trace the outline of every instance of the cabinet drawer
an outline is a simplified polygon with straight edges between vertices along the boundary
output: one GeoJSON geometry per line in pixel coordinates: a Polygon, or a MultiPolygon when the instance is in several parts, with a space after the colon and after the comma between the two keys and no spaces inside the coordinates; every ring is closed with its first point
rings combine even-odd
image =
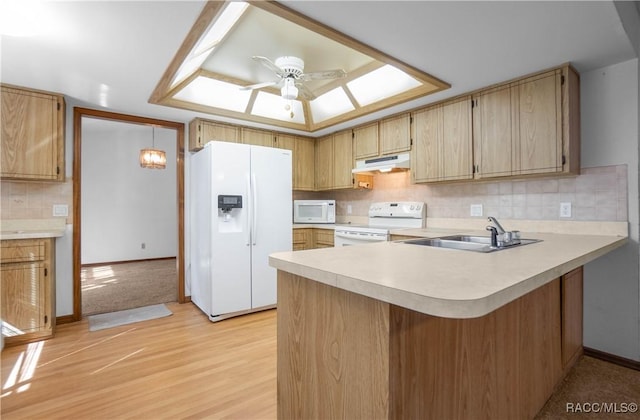
{"type": "Polygon", "coordinates": [[[333,247],[334,245],[334,231],[325,229],[315,229],[315,239],[316,247],[322,247],[322,245],[333,247]]]}
{"type": "Polygon", "coordinates": [[[23,240],[6,240],[1,242],[0,253],[0,262],[4,264],[9,263],[40,261],[45,259],[45,240],[40,239],[28,240],[21,239],[23,240]]]}

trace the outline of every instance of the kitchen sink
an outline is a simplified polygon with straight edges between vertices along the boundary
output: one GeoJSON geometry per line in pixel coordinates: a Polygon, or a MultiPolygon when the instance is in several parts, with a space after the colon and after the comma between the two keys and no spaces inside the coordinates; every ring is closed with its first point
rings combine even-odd
{"type": "Polygon", "coordinates": [[[456,235],[439,238],[425,238],[406,240],[402,241],[402,243],[416,245],[436,247],[487,253],[512,248],[541,241],[534,239],[521,239],[519,244],[501,247],[491,247],[491,237],[479,236],[456,235]]]}

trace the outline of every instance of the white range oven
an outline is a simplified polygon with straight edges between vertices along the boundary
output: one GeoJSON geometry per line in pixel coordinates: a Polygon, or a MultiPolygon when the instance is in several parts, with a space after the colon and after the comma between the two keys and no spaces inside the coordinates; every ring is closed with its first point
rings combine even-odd
{"type": "Polygon", "coordinates": [[[426,217],[426,204],[422,202],[379,202],[370,204],[368,215],[369,217],[367,225],[350,224],[344,224],[336,225],[334,236],[334,247],[363,244],[375,242],[388,241],[390,238],[390,230],[401,228],[424,228],[426,217]]]}

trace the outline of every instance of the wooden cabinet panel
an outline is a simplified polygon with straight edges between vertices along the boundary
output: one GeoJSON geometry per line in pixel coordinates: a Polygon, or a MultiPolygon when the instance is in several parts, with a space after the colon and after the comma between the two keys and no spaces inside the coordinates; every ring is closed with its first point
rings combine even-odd
{"type": "Polygon", "coordinates": [[[513,170],[514,153],[512,143],[513,134],[512,119],[511,90],[508,86],[481,93],[475,98],[477,105],[474,109],[474,137],[476,154],[475,161],[477,178],[483,178],[512,175],[513,170]]]}
{"type": "Polygon", "coordinates": [[[315,188],[315,165],[316,167],[315,159],[316,151],[315,140],[312,138],[300,137],[296,137],[293,152],[293,160],[294,164],[293,173],[294,173],[293,188],[295,190],[313,191],[315,188]]]}
{"type": "Polygon", "coordinates": [[[314,248],[319,248],[334,247],[334,230],[330,229],[323,229],[315,228],[313,234],[314,232],[314,248]]]}
{"type": "Polygon", "coordinates": [[[334,161],[333,160],[334,156],[333,145],[334,147],[333,137],[331,135],[317,139],[315,143],[315,181],[317,190],[325,190],[333,188],[334,161]]]}
{"type": "Polygon", "coordinates": [[[381,155],[404,151],[409,151],[411,148],[410,125],[410,113],[402,114],[402,115],[382,120],[379,124],[379,131],[380,153],[381,155]]]}
{"type": "Polygon", "coordinates": [[[313,228],[299,228],[297,229],[293,229],[293,235],[292,242],[294,251],[300,250],[311,249],[313,248],[313,228]]]}
{"type": "Polygon", "coordinates": [[[275,135],[275,142],[273,147],[294,151],[293,155],[295,159],[295,143],[299,137],[292,135],[290,135],[279,133],[275,135]]]}
{"type": "Polygon", "coordinates": [[[354,166],[353,157],[353,150],[352,146],[353,142],[352,130],[346,130],[333,135],[333,156],[334,164],[333,189],[353,188],[354,184],[352,170],[354,166]]]}
{"type": "Polygon", "coordinates": [[[2,307],[3,333],[7,337],[16,336],[39,331],[46,325],[50,319],[46,319],[45,308],[45,265],[41,262],[34,263],[2,265],[0,270],[2,277],[2,307]]]}
{"type": "Polygon", "coordinates": [[[565,369],[573,365],[573,362],[583,353],[583,268],[580,267],[566,274],[562,278],[562,304],[562,362],[565,369]]]}
{"type": "Polygon", "coordinates": [[[412,135],[414,142],[412,150],[412,174],[414,182],[424,182],[469,179],[473,178],[472,147],[472,132],[471,101],[470,97],[466,97],[424,109],[413,114],[412,135]]]}
{"type": "Polygon", "coordinates": [[[425,182],[441,180],[443,178],[442,145],[442,107],[435,106],[413,113],[412,136],[414,140],[412,152],[412,176],[414,182],[425,182]]]}
{"type": "Polygon", "coordinates": [[[516,108],[516,166],[518,174],[525,174],[551,172],[557,172],[562,170],[562,123],[561,100],[561,75],[559,71],[549,73],[543,76],[523,81],[513,88],[516,108]]]}
{"type": "Polygon", "coordinates": [[[1,135],[1,160],[0,165],[2,178],[15,179],[48,180],[64,181],[65,177],[64,166],[64,118],[65,108],[64,99],[62,95],[2,85],[0,89],[1,103],[1,135]]]}
{"type": "Polygon", "coordinates": [[[445,103],[442,108],[443,120],[443,141],[442,145],[443,178],[446,180],[453,180],[470,179],[473,177],[472,160],[472,134],[471,101],[470,97],[466,97],[461,99],[445,103]]]}
{"type": "Polygon", "coordinates": [[[204,145],[210,141],[216,141],[239,142],[240,140],[239,127],[231,125],[219,123],[207,120],[196,118],[189,123],[189,151],[195,151],[200,150],[204,145]]]}
{"type": "Polygon", "coordinates": [[[54,239],[25,239],[23,240],[7,240],[1,241],[0,246],[2,257],[0,265],[0,275],[1,315],[3,322],[2,334],[7,345],[19,344],[53,336],[55,324],[55,262],[54,239]]]}
{"type": "Polygon", "coordinates": [[[375,157],[379,155],[379,144],[378,123],[376,123],[356,128],[353,130],[354,134],[354,159],[362,159],[370,157],[375,157]]]}
{"type": "Polygon", "coordinates": [[[275,143],[275,137],[273,132],[265,130],[260,130],[243,127],[241,130],[241,142],[245,144],[255,145],[269,147],[274,147],[275,143]]]}

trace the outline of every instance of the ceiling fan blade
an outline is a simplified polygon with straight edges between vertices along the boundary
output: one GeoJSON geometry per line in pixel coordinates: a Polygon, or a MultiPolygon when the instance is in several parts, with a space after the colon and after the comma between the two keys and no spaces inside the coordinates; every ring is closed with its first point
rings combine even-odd
{"type": "Polygon", "coordinates": [[[260,56],[253,56],[252,59],[259,62],[264,66],[274,72],[274,73],[280,77],[284,77],[285,75],[284,71],[270,60],[268,58],[260,56]]]}
{"type": "Polygon", "coordinates": [[[340,69],[333,70],[329,70],[307,73],[300,75],[300,80],[306,81],[311,80],[329,79],[333,79],[344,78],[348,74],[344,70],[340,69]]]}
{"type": "Polygon", "coordinates": [[[297,87],[299,91],[299,95],[303,97],[304,99],[308,100],[312,100],[316,98],[315,94],[307,87],[303,84],[299,83],[296,83],[296,87],[297,87]]]}
{"type": "Polygon", "coordinates": [[[278,81],[272,81],[270,82],[266,82],[245,86],[240,87],[240,90],[253,90],[276,85],[280,82],[278,81]]]}

